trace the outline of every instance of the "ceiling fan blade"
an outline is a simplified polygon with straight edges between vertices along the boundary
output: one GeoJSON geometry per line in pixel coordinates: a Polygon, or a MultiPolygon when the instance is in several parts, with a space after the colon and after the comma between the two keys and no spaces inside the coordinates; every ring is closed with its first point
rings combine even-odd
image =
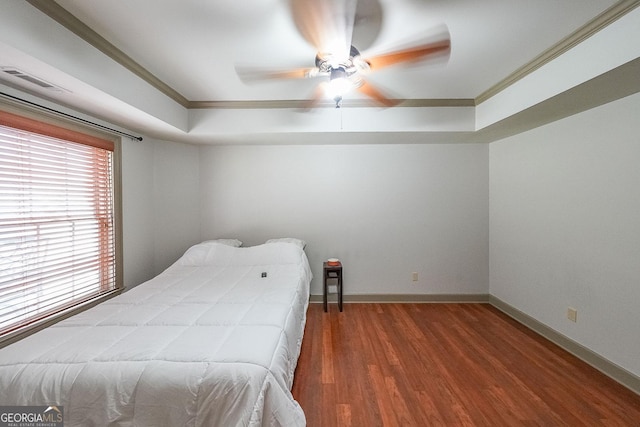
{"type": "Polygon", "coordinates": [[[266,80],[289,79],[299,79],[312,78],[319,75],[318,67],[290,69],[269,69],[250,67],[242,67],[236,66],[236,72],[241,80],[246,83],[252,83],[266,80]]]}
{"type": "Polygon", "coordinates": [[[358,0],[291,0],[291,8],[294,21],[301,35],[316,48],[319,53],[327,53],[333,55],[339,60],[346,60],[349,56],[358,0]]]}
{"type": "Polygon", "coordinates": [[[447,32],[446,38],[439,40],[420,44],[388,53],[366,58],[366,60],[369,64],[372,71],[402,63],[416,62],[440,56],[446,57],[450,54],[451,48],[450,39],[447,32]]]}
{"type": "Polygon", "coordinates": [[[379,0],[359,0],[356,7],[351,44],[355,46],[360,50],[368,49],[374,42],[377,38],[382,26],[382,9],[379,0]]]}
{"type": "Polygon", "coordinates": [[[370,83],[369,84],[366,80],[362,85],[357,88],[358,91],[368,96],[378,104],[385,107],[392,107],[397,105],[401,102],[396,99],[389,98],[380,91],[380,90],[370,83]]]}

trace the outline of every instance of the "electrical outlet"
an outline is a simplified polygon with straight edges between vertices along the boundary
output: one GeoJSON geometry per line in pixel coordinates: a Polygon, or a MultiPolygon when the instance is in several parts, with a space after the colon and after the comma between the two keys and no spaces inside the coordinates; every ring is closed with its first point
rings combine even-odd
{"type": "Polygon", "coordinates": [[[577,310],[573,308],[569,307],[567,310],[567,317],[570,321],[575,322],[577,322],[577,310]]]}
{"type": "Polygon", "coordinates": [[[418,274],[417,272],[413,272],[412,275],[412,281],[418,281],[418,274]]]}

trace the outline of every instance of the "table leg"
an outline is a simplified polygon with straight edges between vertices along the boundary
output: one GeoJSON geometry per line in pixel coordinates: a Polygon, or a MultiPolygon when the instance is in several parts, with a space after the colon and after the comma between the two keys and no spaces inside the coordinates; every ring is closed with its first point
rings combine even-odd
{"type": "Polygon", "coordinates": [[[340,271],[339,274],[338,281],[339,287],[338,292],[339,290],[339,299],[338,303],[339,307],[339,311],[342,312],[343,310],[343,284],[342,271],[340,271]]]}
{"type": "Polygon", "coordinates": [[[328,286],[327,281],[328,283],[327,277],[327,273],[325,269],[323,277],[323,300],[324,312],[327,312],[327,302],[328,286]]]}

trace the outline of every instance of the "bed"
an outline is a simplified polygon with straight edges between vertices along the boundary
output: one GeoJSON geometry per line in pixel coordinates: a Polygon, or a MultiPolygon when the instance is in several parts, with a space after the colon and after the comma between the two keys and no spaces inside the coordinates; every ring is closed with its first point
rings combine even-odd
{"type": "Polygon", "coordinates": [[[300,246],[289,242],[276,242],[250,247],[234,247],[214,241],[194,245],[176,262],[161,274],[121,295],[0,350],[0,405],[63,405],[66,426],[305,426],[305,414],[290,393],[301,345],[309,297],[311,273],[306,255],[300,246]]]}

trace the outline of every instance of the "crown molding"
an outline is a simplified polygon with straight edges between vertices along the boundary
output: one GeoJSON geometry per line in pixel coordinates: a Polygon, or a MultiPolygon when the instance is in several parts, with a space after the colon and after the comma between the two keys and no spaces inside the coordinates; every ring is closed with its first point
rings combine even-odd
{"type": "Polygon", "coordinates": [[[187,107],[189,101],[174,89],[154,75],[100,35],[69,12],[53,0],[27,0],[27,2],[75,34],[133,73],[182,106],[187,107]]]}
{"type": "MultiPolygon", "coordinates": [[[[251,100],[249,101],[189,101],[187,107],[191,109],[277,109],[281,108],[304,109],[309,108],[309,100],[251,100]]],[[[415,108],[426,107],[474,107],[476,102],[472,99],[394,99],[395,107],[411,107],[415,108]]],[[[361,108],[373,107],[384,108],[369,100],[363,99],[348,99],[341,102],[342,107],[361,108]]],[[[314,108],[336,108],[335,102],[328,100],[324,100],[314,105],[314,108]]]]}
{"type": "Polygon", "coordinates": [[[640,5],[640,0],[621,0],[611,7],[550,48],[546,50],[529,62],[521,67],[505,78],[475,98],[475,104],[478,105],[496,95],[515,83],[566,52],[620,18],[633,10],[640,5]]]}

